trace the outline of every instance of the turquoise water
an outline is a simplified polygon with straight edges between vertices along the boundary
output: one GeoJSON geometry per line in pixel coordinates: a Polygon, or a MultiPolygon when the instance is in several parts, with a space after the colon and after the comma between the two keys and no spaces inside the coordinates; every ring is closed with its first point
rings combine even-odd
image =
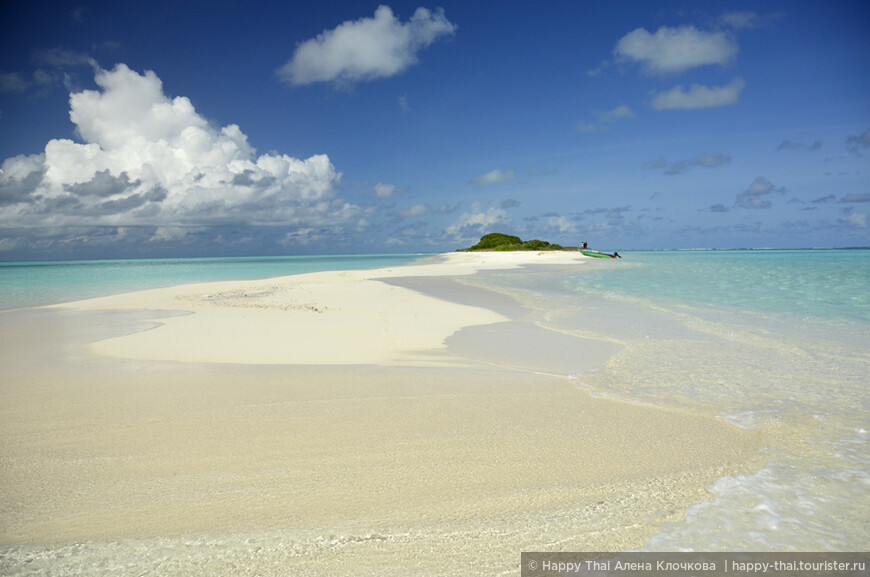
{"type": "Polygon", "coordinates": [[[340,255],[261,257],[151,259],[68,261],[9,262],[0,264],[0,310],[60,303],[114,294],[193,283],[228,280],[253,280],[328,270],[368,269],[409,264],[425,255],[394,254],[390,255],[340,255]]]}
{"type": "Polygon", "coordinates": [[[870,250],[816,250],[794,251],[688,251],[623,253],[623,260],[587,261],[575,271],[550,275],[502,273],[465,280],[518,296],[532,311],[533,320],[549,328],[581,336],[617,341],[624,346],[601,370],[570,375],[577,385],[591,394],[707,414],[761,436],[763,464],[758,472],[723,478],[708,488],[711,499],[690,508],[684,522],[667,524],[645,545],[648,550],[747,551],[865,551],[870,549],[870,321],[870,250]]]}
{"type": "Polygon", "coordinates": [[[845,250],[678,251],[633,253],[621,261],[616,261],[620,266],[601,267],[594,271],[584,271],[566,282],[576,282],[577,289],[600,295],[609,292],[690,304],[728,307],[799,316],[845,319],[870,322],[870,249],[845,250]]]}

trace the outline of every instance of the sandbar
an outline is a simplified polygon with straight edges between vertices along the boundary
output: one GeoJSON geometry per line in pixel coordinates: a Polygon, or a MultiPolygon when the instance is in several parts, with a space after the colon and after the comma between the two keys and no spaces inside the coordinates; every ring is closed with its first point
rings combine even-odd
{"type": "Polygon", "coordinates": [[[392,281],[468,275],[487,270],[501,270],[533,265],[578,265],[586,258],[576,252],[528,252],[449,253],[414,266],[358,271],[329,271],[256,281],[206,283],[151,290],[59,305],[77,310],[182,310],[193,314],[162,318],[159,329],[101,341],[91,346],[96,353],[120,358],[242,364],[303,364],[334,365],[360,364],[434,366],[450,363],[444,354],[447,338],[463,328],[507,321],[509,317],[492,309],[447,301],[392,281]]]}
{"type": "Polygon", "coordinates": [[[209,566],[211,574],[232,574],[240,566],[250,575],[519,574],[519,553],[524,550],[622,550],[640,546],[666,522],[679,521],[688,505],[709,498],[704,487],[721,477],[758,468],[760,439],[710,417],[588,396],[569,375],[602,365],[617,345],[550,331],[531,323],[508,297],[453,286],[451,278],[505,268],[586,266],[571,253],[446,255],[421,264],[390,269],[320,273],[266,280],[183,286],[0,314],[0,362],[4,368],[0,397],[0,554],[10,566],[37,561],[98,574],[183,574],[209,566]]]}

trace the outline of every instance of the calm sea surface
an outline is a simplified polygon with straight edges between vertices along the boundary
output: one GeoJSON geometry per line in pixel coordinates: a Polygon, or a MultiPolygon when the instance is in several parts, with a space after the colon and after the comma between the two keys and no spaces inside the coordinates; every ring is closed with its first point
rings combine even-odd
{"type": "Polygon", "coordinates": [[[628,261],[617,261],[629,265],[620,269],[602,268],[584,277],[580,282],[582,289],[596,294],[619,293],[640,297],[692,304],[719,306],[811,317],[841,319],[870,322],[870,249],[847,250],[759,250],[727,251],[681,251],[633,253],[628,261]]]}
{"type": "Polygon", "coordinates": [[[753,474],[724,478],[708,488],[713,500],[691,507],[684,522],[668,524],[645,545],[651,550],[747,551],[870,551],[870,250],[821,250],[689,251],[625,253],[622,260],[590,261],[576,271],[551,275],[496,274],[468,280],[517,295],[534,310],[541,325],[582,336],[615,340],[626,346],[599,371],[571,376],[579,386],[594,394],[710,414],[763,436],[766,467],[753,474]]]}

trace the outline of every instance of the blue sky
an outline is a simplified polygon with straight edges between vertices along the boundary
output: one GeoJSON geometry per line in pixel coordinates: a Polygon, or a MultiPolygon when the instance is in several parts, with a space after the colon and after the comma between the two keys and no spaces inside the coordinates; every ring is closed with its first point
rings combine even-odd
{"type": "Polygon", "coordinates": [[[146,3],[29,1],[3,2],[0,19],[0,259],[414,252],[446,251],[472,244],[484,233],[498,231],[575,246],[581,242],[607,249],[870,246],[870,10],[865,2],[574,2],[321,2],[159,1],[146,3]]]}

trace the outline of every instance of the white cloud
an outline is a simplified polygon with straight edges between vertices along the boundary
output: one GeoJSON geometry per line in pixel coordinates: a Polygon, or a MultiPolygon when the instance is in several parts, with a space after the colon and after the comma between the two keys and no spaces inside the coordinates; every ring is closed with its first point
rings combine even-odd
{"type": "Polygon", "coordinates": [[[484,211],[476,201],[472,206],[471,212],[463,213],[459,219],[445,229],[445,234],[457,240],[478,238],[483,234],[499,231],[493,229],[497,227],[507,228],[511,225],[511,220],[503,209],[495,207],[490,207],[484,211]]]}
{"type": "Polygon", "coordinates": [[[572,233],[577,232],[576,224],[564,216],[557,216],[549,216],[547,220],[547,226],[552,229],[560,233],[572,233]]]}
{"type": "Polygon", "coordinates": [[[513,180],[516,175],[514,170],[506,170],[496,169],[478,176],[469,181],[472,184],[482,186],[486,186],[503,183],[513,180]]]}
{"type": "Polygon", "coordinates": [[[611,63],[609,60],[605,60],[600,63],[598,67],[591,69],[587,71],[587,75],[593,78],[599,77],[606,69],[610,67],[611,63]]]}
{"type": "Polygon", "coordinates": [[[677,109],[697,109],[710,108],[733,105],[738,103],[740,94],[745,86],[745,81],[739,77],[735,77],[729,84],[719,87],[710,87],[694,84],[686,91],[681,84],[670,90],[653,95],[652,105],[656,110],[677,109]]]}
{"type": "Polygon", "coordinates": [[[42,154],[5,159],[0,176],[0,227],[153,226],[162,241],[178,236],[183,230],[220,224],[306,226],[330,224],[354,218],[361,209],[336,197],[336,189],[341,177],[326,155],[316,155],[304,160],[274,153],[257,156],[238,126],[214,127],[198,114],[187,97],[166,98],[159,78],[151,70],[141,75],[120,63],[113,71],[98,70],[95,78],[99,89],[70,94],[70,117],[82,142],[60,139],[48,141],[42,154]]]}
{"type": "Polygon", "coordinates": [[[373,187],[374,191],[377,198],[386,198],[406,192],[406,188],[400,187],[393,184],[378,183],[373,187]]]}
{"type": "Polygon", "coordinates": [[[762,198],[775,192],[784,192],[784,188],[776,188],[767,178],[761,177],[757,177],[744,192],[740,193],[736,199],[735,205],[743,208],[754,209],[766,209],[772,206],[771,202],[762,198]]]}
{"type": "Polygon", "coordinates": [[[630,108],[626,105],[620,105],[614,109],[603,113],[599,115],[599,121],[607,123],[614,122],[621,119],[634,117],[634,115],[630,108]]]}
{"type": "Polygon", "coordinates": [[[345,22],[333,29],[326,30],[314,38],[298,44],[292,58],[277,71],[280,78],[293,84],[302,85],[320,82],[353,82],[393,76],[402,72],[418,62],[417,53],[431,44],[440,37],[452,35],[458,27],[447,20],[441,8],[433,12],[422,7],[418,9],[407,23],[400,22],[388,6],[382,5],[375,10],[374,17],[345,22]]]}
{"type": "Polygon", "coordinates": [[[623,119],[634,118],[634,114],[629,106],[623,104],[609,111],[595,113],[596,120],[591,123],[580,122],[577,127],[578,132],[587,133],[600,132],[610,130],[615,123],[623,119]]]}
{"type": "Polygon", "coordinates": [[[36,51],[34,58],[38,63],[55,68],[67,68],[81,66],[89,66],[96,69],[97,65],[95,60],[87,54],[58,48],[52,49],[44,49],[36,51]]]}
{"type": "Polygon", "coordinates": [[[700,31],[691,25],[675,28],[661,27],[653,35],[643,28],[639,28],[627,34],[619,40],[614,50],[617,60],[642,63],[650,73],[674,73],[705,65],[726,65],[736,56],[738,49],[736,42],[727,34],[721,31],[713,32],[700,31]]]}
{"type": "Polygon", "coordinates": [[[840,220],[847,225],[854,228],[868,228],[868,218],[866,214],[855,212],[849,212],[840,220]]]}
{"type": "Polygon", "coordinates": [[[690,166],[694,166],[707,167],[707,168],[720,166],[727,163],[731,160],[730,156],[720,153],[715,153],[711,154],[707,153],[702,153],[687,161],[690,166]]]}
{"type": "Polygon", "coordinates": [[[420,203],[404,211],[400,211],[399,216],[404,218],[425,216],[431,213],[433,209],[429,205],[424,203],[420,203]]]}

